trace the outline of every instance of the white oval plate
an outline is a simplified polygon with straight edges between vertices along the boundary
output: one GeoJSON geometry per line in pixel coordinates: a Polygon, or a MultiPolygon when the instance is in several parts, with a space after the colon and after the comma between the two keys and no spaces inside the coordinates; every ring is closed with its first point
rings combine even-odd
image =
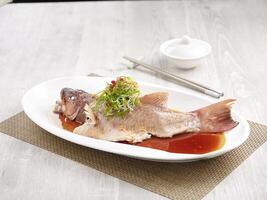
{"type": "MultiPolygon", "coordinates": [[[[68,141],[92,148],[108,152],[141,159],[165,162],[188,162],[203,159],[209,159],[223,154],[241,145],[249,136],[249,126],[246,120],[245,120],[233,110],[232,114],[234,119],[240,122],[238,126],[225,134],[226,140],[224,147],[216,151],[204,154],[185,154],[171,153],[159,150],[131,145],[119,143],[100,140],[83,136],[77,135],[65,130],[61,127],[61,123],[57,115],[52,112],[56,100],[59,100],[60,90],[65,87],[70,87],[76,89],[82,89],[91,93],[97,92],[104,88],[107,82],[111,80],[110,78],[78,76],[75,76],[73,77],[66,77],[50,80],[42,83],[32,88],[23,96],[22,103],[24,111],[31,120],[44,129],[53,134],[68,141]]],[[[214,102],[199,96],[181,91],[147,83],[140,83],[139,84],[143,94],[153,92],[164,91],[169,93],[169,107],[184,111],[191,111],[208,105],[214,102]]]]}

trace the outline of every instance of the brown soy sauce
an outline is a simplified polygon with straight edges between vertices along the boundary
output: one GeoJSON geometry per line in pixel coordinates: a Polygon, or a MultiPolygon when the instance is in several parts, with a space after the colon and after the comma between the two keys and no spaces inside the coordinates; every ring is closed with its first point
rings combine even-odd
{"type": "Polygon", "coordinates": [[[153,137],[149,139],[139,143],[135,144],[135,145],[139,146],[152,148],[169,152],[176,153],[198,154],[202,154],[211,152],[219,149],[223,147],[225,143],[225,137],[223,133],[186,133],[182,134],[176,135],[171,138],[163,138],[153,137]]]}
{"type": "MultiPolygon", "coordinates": [[[[219,149],[223,147],[225,143],[225,138],[224,133],[185,133],[176,135],[171,138],[163,138],[153,137],[142,142],[138,143],[132,144],[133,145],[151,148],[165,151],[173,153],[201,154],[208,153],[219,149]]],[[[72,132],[77,127],[81,125],[74,121],[67,119],[64,115],[60,114],[59,117],[62,123],[62,127],[67,130],[72,132]]]]}
{"type": "Polygon", "coordinates": [[[63,129],[67,130],[71,132],[73,132],[73,130],[77,127],[81,125],[80,123],[73,121],[67,118],[62,114],[59,114],[59,118],[61,121],[61,122],[63,129]]]}

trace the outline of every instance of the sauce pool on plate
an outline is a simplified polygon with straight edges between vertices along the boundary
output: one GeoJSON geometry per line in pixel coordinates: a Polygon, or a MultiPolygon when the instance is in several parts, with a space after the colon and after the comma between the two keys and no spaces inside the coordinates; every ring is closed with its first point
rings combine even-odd
{"type": "MultiPolygon", "coordinates": [[[[153,137],[142,142],[134,144],[133,145],[151,148],[165,151],[173,153],[201,154],[208,153],[219,149],[223,147],[225,143],[225,138],[224,133],[185,133],[181,134],[171,137],[173,138],[163,138],[153,137]]],[[[66,118],[61,113],[58,118],[61,120],[62,126],[65,129],[72,132],[77,127],[82,125],[66,118]]]]}
{"type": "Polygon", "coordinates": [[[202,154],[211,152],[219,149],[223,147],[225,143],[225,137],[223,133],[183,133],[185,134],[181,134],[171,137],[173,138],[163,138],[153,137],[140,143],[134,145],[152,148],[162,150],[173,153],[177,153],[198,154],[202,154]]]}
{"type": "Polygon", "coordinates": [[[81,125],[82,124],[80,124],[77,122],[70,120],[63,115],[64,114],[59,114],[59,118],[61,122],[63,129],[67,130],[71,132],[73,132],[73,130],[77,127],[81,125]]]}

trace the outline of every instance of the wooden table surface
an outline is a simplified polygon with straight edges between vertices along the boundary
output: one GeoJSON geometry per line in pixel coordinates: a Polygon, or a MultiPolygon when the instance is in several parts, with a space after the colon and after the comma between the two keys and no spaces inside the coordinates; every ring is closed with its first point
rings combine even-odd
{"type": "MultiPolygon", "coordinates": [[[[238,99],[235,109],[248,119],[267,124],[267,80],[267,1],[263,0],[255,1],[245,0],[219,1],[207,0],[205,1],[140,1],[61,3],[27,4],[11,4],[0,8],[0,97],[1,101],[0,112],[0,122],[22,110],[21,99],[25,91],[36,84],[49,79],[66,75],[96,73],[106,76],[115,76],[123,74],[131,75],[138,80],[153,82],[171,87],[180,87],[165,80],[159,75],[146,71],[133,71],[126,69],[121,57],[125,55],[141,58],[145,61],[154,64],[183,76],[212,86],[225,92],[225,97],[232,97],[238,99]],[[212,54],[196,69],[184,71],[172,68],[159,53],[159,45],[168,39],[182,36],[184,34],[203,39],[209,42],[213,48],[212,54]]],[[[0,133],[0,199],[134,199],[165,199],[163,197],[145,190],[36,147],[0,133]]],[[[214,199],[218,200],[231,199],[267,199],[267,143],[260,148],[203,199],[207,200],[214,199]]]]}

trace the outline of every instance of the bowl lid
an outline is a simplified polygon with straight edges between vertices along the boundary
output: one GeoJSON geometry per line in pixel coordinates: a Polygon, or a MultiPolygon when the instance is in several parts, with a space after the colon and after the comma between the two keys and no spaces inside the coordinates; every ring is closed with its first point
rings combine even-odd
{"type": "Polygon", "coordinates": [[[183,37],[167,41],[162,44],[160,50],[161,48],[162,53],[170,57],[178,59],[195,59],[203,57],[208,55],[211,51],[211,46],[206,42],[202,40],[198,39],[190,38],[191,37],[185,35],[183,37]]]}

